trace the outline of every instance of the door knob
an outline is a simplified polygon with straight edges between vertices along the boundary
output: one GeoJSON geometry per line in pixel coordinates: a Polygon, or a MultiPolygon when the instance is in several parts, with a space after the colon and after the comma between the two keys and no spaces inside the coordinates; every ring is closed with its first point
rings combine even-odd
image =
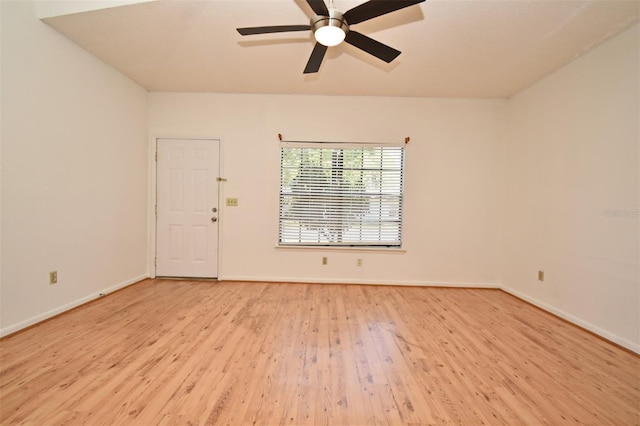
{"type": "Polygon", "coordinates": [[[212,217],[211,220],[213,222],[217,222],[217,217],[212,217]]]}

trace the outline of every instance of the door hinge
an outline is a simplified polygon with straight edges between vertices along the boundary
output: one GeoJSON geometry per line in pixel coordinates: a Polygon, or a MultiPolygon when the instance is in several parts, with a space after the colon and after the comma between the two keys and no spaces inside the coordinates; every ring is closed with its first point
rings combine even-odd
{"type": "Polygon", "coordinates": [[[227,180],[226,178],[218,177],[216,178],[217,182],[226,182],[227,180]]]}
{"type": "Polygon", "coordinates": [[[155,155],[155,160],[157,163],[158,159],[158,152],[156,152],[155,155]]]}
{"type": "Polygon", "coordinates": [[[155,213],[157,216],[158,211],[157,204],[155,206],[155,213]]]}

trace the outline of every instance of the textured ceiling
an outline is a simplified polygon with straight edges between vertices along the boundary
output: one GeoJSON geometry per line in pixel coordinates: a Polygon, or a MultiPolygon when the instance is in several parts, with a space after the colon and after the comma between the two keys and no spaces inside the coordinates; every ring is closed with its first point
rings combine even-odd
{"type": "MultiPolygon", "coordinates": [[[[599,0],[595,1],[533,0],[452,1],[432,0],[353,26],[356,30],[403,52],[396,60],[387,64],[345,43],[329,49],[318,74],[302,74],[314,44],[309,32],[283,33],[241,37],[234,29],[239,27],[297,24],[307,24],[312,13],[306,2],[297,0],[223,0],[183,1],[155,1],[85,12],[48,17],[44,21],[150,91],[351,95],[506,98],[529,86],[614,35],[639,21],[640,1],[599,0]]],[[[334,0],[335,8],[345,12],[363,1],[334,0]]]]}

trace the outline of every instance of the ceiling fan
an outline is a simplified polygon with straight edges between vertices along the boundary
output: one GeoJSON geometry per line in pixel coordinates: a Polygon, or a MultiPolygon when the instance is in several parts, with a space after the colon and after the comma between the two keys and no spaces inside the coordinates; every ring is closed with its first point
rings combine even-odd
{"type": "Polygon", "coordinates": [[[261,34],[312,30],[316,43],[304,71],[305,74],[318,72],[328,47],[337,45],[344,41],[388,63],[394,60],[401,52],[351,29],[350,26],[386,14],[426,1],[424,0],[371,0],[342,13],[333,7],[333,0],[328,7],[323,0],[305,0],[316,15],[311,19],[309,25],[286,25],[240,28],[236,29],[242,36],[261,34]]]}

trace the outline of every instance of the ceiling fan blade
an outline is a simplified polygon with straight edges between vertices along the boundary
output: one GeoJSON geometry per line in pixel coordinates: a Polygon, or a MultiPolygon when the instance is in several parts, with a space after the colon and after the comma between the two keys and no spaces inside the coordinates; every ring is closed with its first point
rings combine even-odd
{"type": "Polygon", "coordinates": [[[244,36],[249,35],[264,34],[269,33],[290,32],[297,31],[306,31],[311,29],[310,25],[282,25],[280,26],[271,26],[257,27],[237,28],[237,30],[240,34],[244,36]]]}
{"type": "Polygon", "coordinates": [[[304,74],[310,73],[314,73],[318,72],[327,49],[327,47],[319,43],[316,43],[308,62],[304,70],[304,74]]]}
{"type": "Polygon", "coordinates": [[[424,0],[371,0],[353,8],[343,14],[344,19],[348,22],[349,25],[353,25],[379,16],[405,8],[426,1],[424,0]]]}
{"type": "Polygon", "coordinates": [[[394,60],[401,52],[384,44],[370,38],[356,31],[350,30],[347,34],[345,40],[348,43],[382,60],[388,63],[394,60]]]}
{"type": "Polygon", "coordinates": [[[328,9],[324,1],[322,0],[306,0],[309,5],[314,12],[318,15],[327,16],[329,15],[328,9]]]}

